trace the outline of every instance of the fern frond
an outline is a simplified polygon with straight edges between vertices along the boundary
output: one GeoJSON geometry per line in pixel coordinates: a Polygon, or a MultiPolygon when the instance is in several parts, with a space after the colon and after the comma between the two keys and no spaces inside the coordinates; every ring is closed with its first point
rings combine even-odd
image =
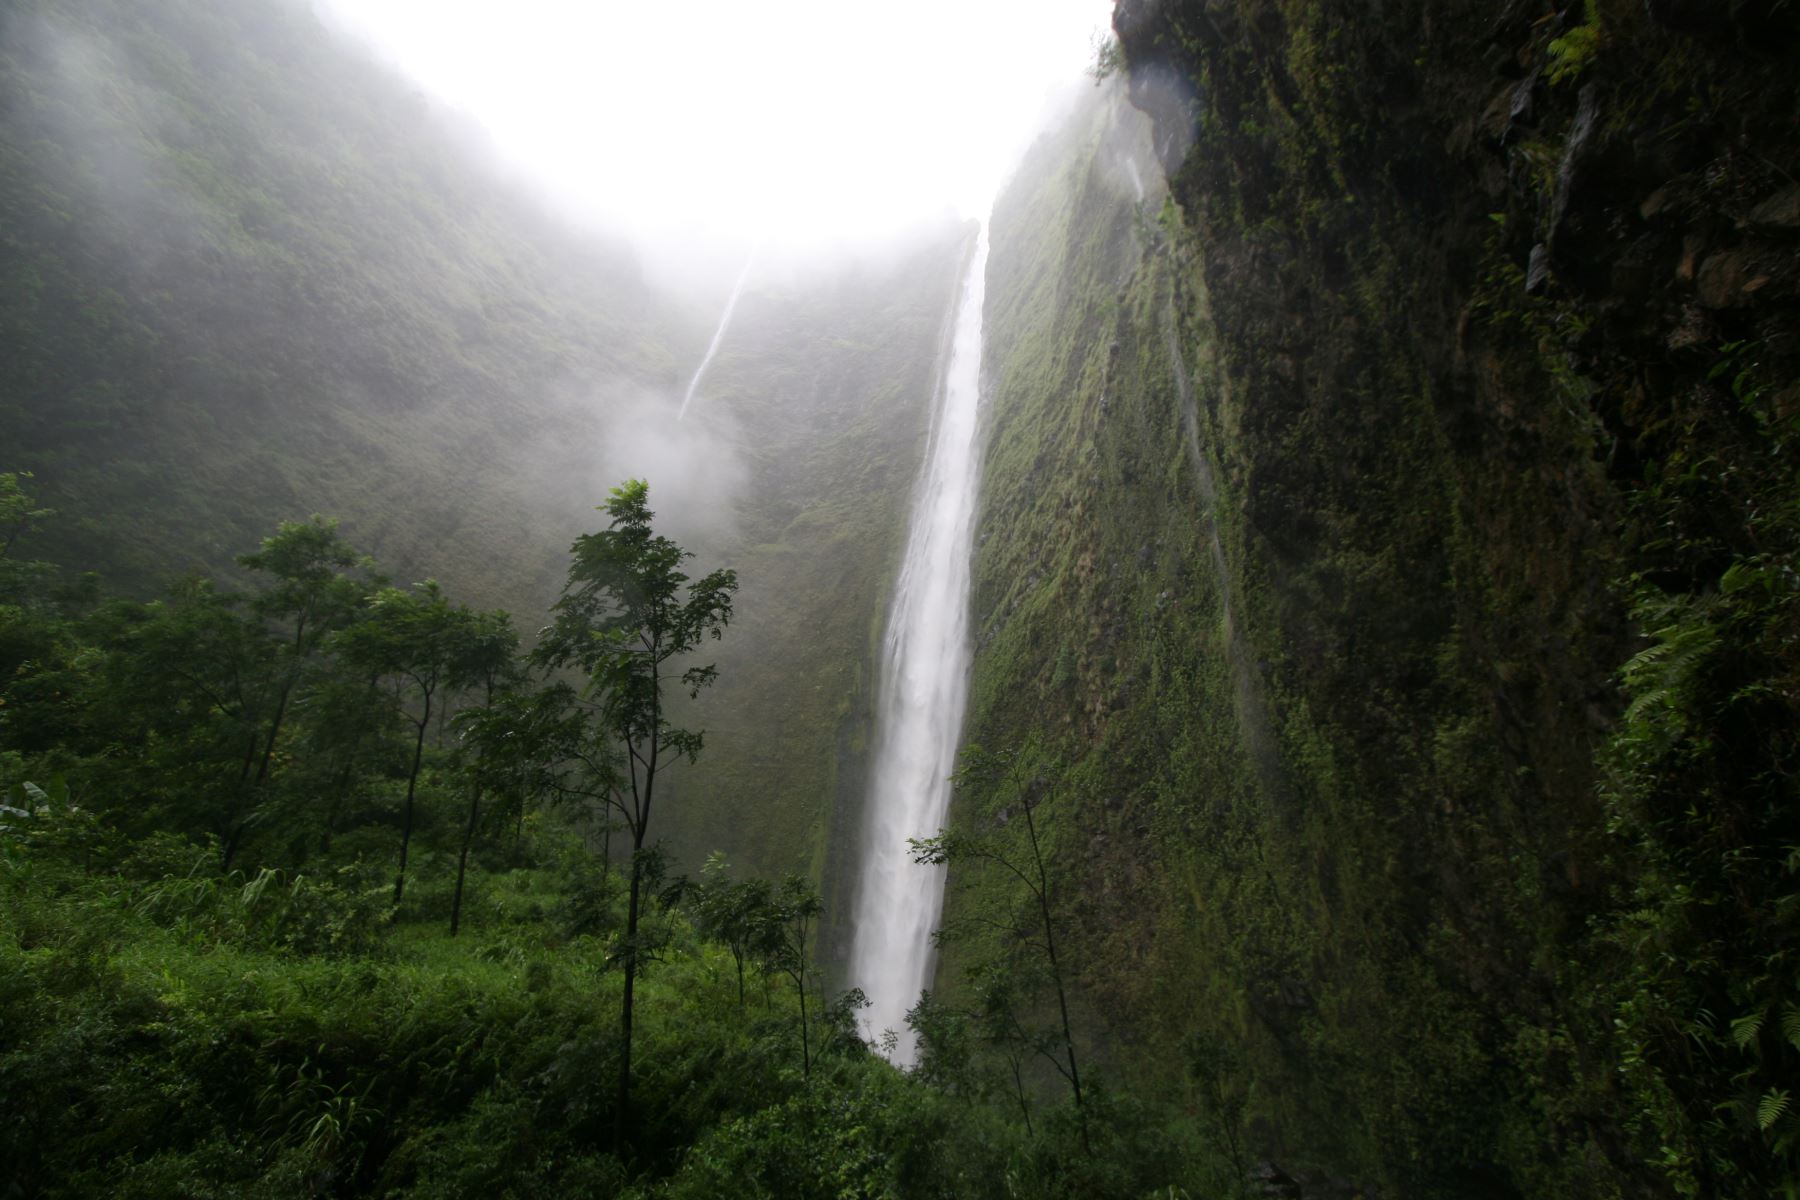
{"type": "Polygon", "coordinates": [[[1756,1040],[1764,1023],[1766,1014],[1761,1010],[1734,1019],[1731,1023],[1731,1033],[1733,1042],[1739,1050],[1743,1050],[1756,1040]]]}
{"type": "Polygon", "coordinates": [[[1787,1089],[1771,1088],[1761,1099],[1757,1108],[1757,1121],[1760,1129],[1767,1130],[1786,1112],[1789,1102],[1789,1093],[1787,1089]]]}

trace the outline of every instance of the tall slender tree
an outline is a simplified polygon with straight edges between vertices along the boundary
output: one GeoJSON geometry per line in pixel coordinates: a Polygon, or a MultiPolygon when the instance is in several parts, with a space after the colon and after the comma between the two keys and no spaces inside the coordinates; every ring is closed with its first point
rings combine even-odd
{"type": "Polygon", "coordinates": [[[253,784],[276,673],[274,647],[239,595],[220,591],[207,580],[195,578],[180,582],[165,600],[143,605],[117,604],[107,615],[114,632],[100,702],[115,740],[133,747],[140,780],[152,794],[161,793],[189,820],[219,837],[222,870],[229,870],[248,830],[260,820],[253,784]]]}
{"type": "Polygon", "coordinates": [[[306,522],[285,522],[252,553],[238,557],[239,564],[266,577],[267,586],[250,600],[252,611],[272,625],[272,633],[281,638],[280,660],[268,724],[252,784],[259,788],[267,782],[280,735],[296,690],[309,663],[331,633],[348,624],[356,615],[379,578],[360,579],[345,573],[357,567],[370,576],[373,562],[340,540],[336,522],[316,515],[306,522]]]}
{"type": "Polygon", "coordinates": [[[612,490],[605,506],[609,528],[583,536],[574,543],[568,579],[533,657],[542,667],[579,669],[598,724],[624,749],[621,781],[608,800],[621,817],[632,842],[626,932],[618,951],[624,975],[621,1009],[621,1056],[617,1090],[615,1144],[622,1149],[629,1120],[634,987],[643,956],[639,936],[647,837],[659,775],[675,759],[695,760],[702,749],[703,733],[673,726],[664,709],[664,685],[678,681],[694,697],[717,676],[713,665],[681,665],[708,637],[719,638],[730,619],[737,582],[734,571],[719,569],[694,582],[680,568],[692,555],[668,537],[653,532],[647,482],[634,479],[612,490]]]}
{"type": "Polygon", "coordinates": [[[403,900],[411,839],[414,828],[416,794],[426,738],[437,705],[449,702],[449,694],[480,681],[491,657],[501,652],[505,638],[496,635],[489,615],[475,613],[464,606],[452,606],[435,580],[426,580],[409,592],[385,587],[371,598],[367,617],[342,631],[335,642],[340,653],[353,663],[394,681],[396,705],[414,727],[414,743],[403,809],[401,845],[394,894],[396,906],[403,900]]]}
{"type": "Polygon", "coordinates": [[[803,1055],[803,1075],[810,1076],[811,1047],[807,1001],[807,983],[811,973],[809,957],[813,926],[822,911],[821,899],[808,880],[796,875],[786,875],[774,894],[771,925],[770,965],[786,975],[795,984],[803,1055]]]}
{"type": "MultiPolygon", "coordinates": [[[[1039,804],[1054,794],[1054,783],[1044,778],[1034,778],[1027,768],[1034,746],[1022,752],[992,752],[971,745],[961,753],[955,782],[960,786],[977,783],[1011,788],[1022,812],[1026,844],[1013,848],[997,835],[971,835],[944,829],[931,838],[909,839],[914,862],[925,865],[981,863],[1000,868],[1024,885],[1030,897],[1031,916],[1019,921],[993,921],[981,917],[976,923],[993,927],[1042,954],[1055,993],[1060,1021],[1060,1054],[1040,1043],[1034,1046],[1070,1085],[1084,1152],[1091,1153],[1085,1099],[1071,1023],[1065,981],[1057,949],[1050,878],[1035,811],[1039,804]]],[[[1030,1040],[1014,1017],[1009,996],[1004,1004],[989,1012],[989,1020],[1003,1017],[1023,1040],[1030,1040]]],[[[937,933],[939,941],[952,940],[962,931],[948,924],[937,933]]]]}
{"type": "Polygon", "coordinates": [[[547,787],[556,767],[543,756],[545,724],[554,722],[562,710],[546,692],[525,690],[516,659],[517,636],[506,613],[497,611],[479,616],[476,636],[470,641],[465,668],[480,672],[484,703],[457,714],[464,782],[469,796],[469,809],[460,851],[449,929],[451,936],[459,934],[468,860],[481,817],[481,802],[487,792],[512,793],[522,805],[528,792],[547,787]]]}

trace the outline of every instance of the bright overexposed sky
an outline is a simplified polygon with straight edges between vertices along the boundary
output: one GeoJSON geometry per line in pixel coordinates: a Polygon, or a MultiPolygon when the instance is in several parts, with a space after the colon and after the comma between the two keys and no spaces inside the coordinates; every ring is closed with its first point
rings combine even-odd
{"type": "Polygon", "coordinates": [[[1049,96],[1079,81],[1110,18],[1110,0],[912,0],[899,4],[838,0],[318,0],[323,11],[367,38],[420,86],[484,125],[511,164],[578,215],[642,241],[689,240],[721,249],[757,241],[804,246],[874,239],[947,210],[976,216],[1032,134],[1049,96]]]}

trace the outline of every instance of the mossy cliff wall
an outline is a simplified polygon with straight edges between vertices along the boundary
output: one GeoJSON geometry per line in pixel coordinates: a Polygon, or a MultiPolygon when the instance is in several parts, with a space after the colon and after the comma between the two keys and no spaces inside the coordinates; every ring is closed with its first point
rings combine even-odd
{"type": "MultiPolygon", "coordinates": [[[[1132,135],[1112,108],[1040,145],[995,212],[988,306],[988,450],[974,602],[978,643],[969,738],[995,747],[1039,736],[1060,912],[1080,975],[1080,1024],[1110,1072],[1176,1097],[1240,1100],[1257,1150],[1388,1195],[1760,1194],[1793,1175],[1785,1088],[1794,1076],[1789,849],[1795,842],[1794,474],[1783,449],[1795,426],[1800,213],[1792,7],[1780,4],[1355,5],[1299,0],[1125,1],[1115,13],[1129,97],[1153,125],[1132,135]],[[1161,158],[1170,192],[1140,203],[1119,165],[1130,153],[1161,158]]],[[[1015,829],[1012,793],[968,788],[955,815],[970,828],[1015,829]]],[[[953,885],[952,915],[1016,898],[966,871],[953,885]]],[[[949,953],[939,985],[999,948],[992,940],[949,953]]]]}

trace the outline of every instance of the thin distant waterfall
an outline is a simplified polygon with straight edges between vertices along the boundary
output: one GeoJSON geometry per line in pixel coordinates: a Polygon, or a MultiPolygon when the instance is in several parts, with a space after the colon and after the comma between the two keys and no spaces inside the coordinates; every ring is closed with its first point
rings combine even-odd
{"type": "Polygon", "coordinates": [[[915,497],[905,558],[888,621],[878,711],[878,740],[869,795],[849,980],[864,989],[871,1002],[866,1021],[876,1035],[892,1028],[900,1037],[892,1058],[900,1066],[912,1065],[917,1049],[903,1018],[931,978],[935,958],[931,938],[942,910],[944,871],[912,863],[906,839],[934,835],[946,819],[952,774],[966,699],[970,658],[968,608],[972,538],[979,475],[976,451],[988,233],[984,222],[960,290],[952,340],[923,473],[915,497]]]}
{"type": "Polygon", "coordinates": [[[719,348],[757,256],[757,249],[753,246],[735,282],[718,326],[710,343],[686,390],[678,415],[678,422],[684,418],[703,376],[719,348]]]}

